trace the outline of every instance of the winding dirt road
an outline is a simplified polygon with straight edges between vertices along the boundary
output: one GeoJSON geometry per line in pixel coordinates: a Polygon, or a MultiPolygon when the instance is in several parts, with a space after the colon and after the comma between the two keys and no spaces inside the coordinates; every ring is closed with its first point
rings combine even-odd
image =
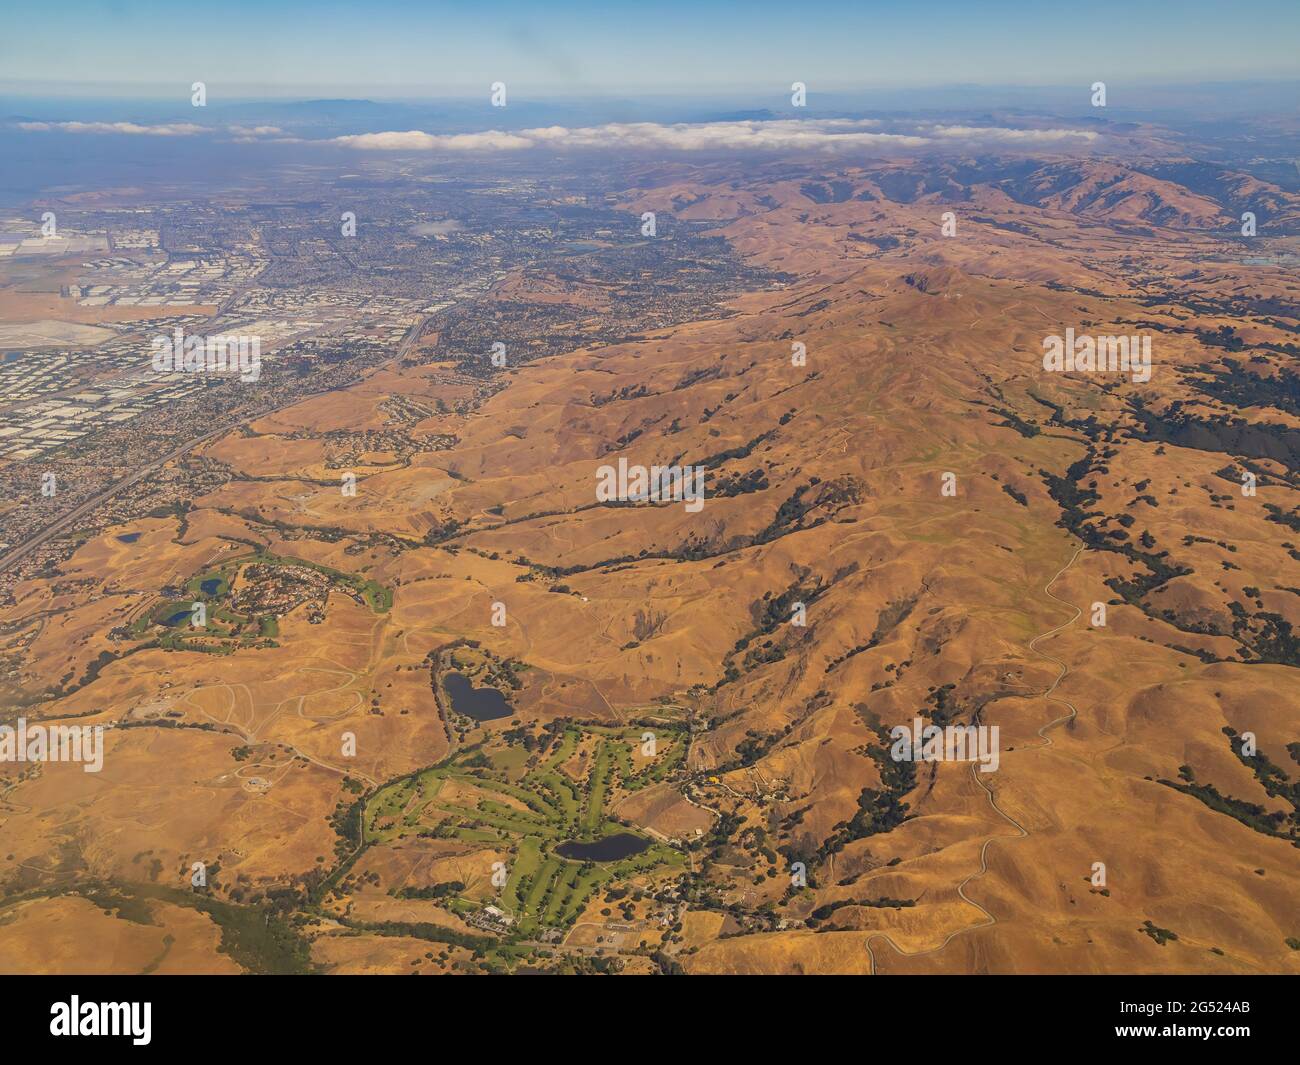
{"type": "MultiPolygon", "coordinates": [[[[979,869],[963,879],[956,889],[961,899],[977,909],[986,919],[978,924],[967,926],[951,933],[937,946],[924,951],[907,952],[898,947],[887,933],[877,933],[869,936],[865,944],[871,965],[871,974],[876,975],[876,960],[871,945],[873,939],[882,939],[899,955],[912,957],[935,953],[943,949],[957,936],[997,923],[997,918],[965,893],[966,885],[987,873],[987,853],[990,846],[1001,839],[1021,839],[1031,835],[1028,830],[998,806],[992,789],[982,781],[976,762],[971,762],[971,778],[986,794],[993,810],[1017,831],[1015,836],[993,836],[986,840],[981,848],[979,869]]],[[[1056,602],[1074,610],[1073,616],[1066,622],[1037,636],[1027,644],[1029,650],[1059,667],[1058,675],[1053,682],[1039,697],[1065,706],[1068,712],[1042,726],[1037,733],[1045,742],[1029,750],[1045,749],[1054,743],[1046,733],[1058,725],[1071,721],[1077,716],[1077,710],[1072,703],[1053,694],[1070,671],[1066,663],[1039,650],[1037,645],[1070,627],[1082,615],[1082,609],[1056,596],[1051,590],[1052,585],[1073,565],[1085,548],[1080,545],[1069,560],[1043,587],[1044,594],[1056,602]]]]}

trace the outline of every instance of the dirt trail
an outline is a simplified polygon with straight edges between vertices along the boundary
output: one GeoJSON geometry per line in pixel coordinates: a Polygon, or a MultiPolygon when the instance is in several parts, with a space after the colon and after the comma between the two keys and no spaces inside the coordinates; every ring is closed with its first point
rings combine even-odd
{"type": "MultiPolygon", "coordinates": [[[[883,939],[898,954],[909,957],[921,956],[941,951],[957,936],[998,923],[996,917],[965,893],[965,886],[988,872],[987,855],[989,847],[1000,839],[1027,838],[1031,833],[998,806],[992,789],[981,780],[977,763],[971,762],[971,778],[984,791],[993,810],[1017,831],[1015,836],[992,836],[981,847],[979,869],[963,879],[956,889],[961,899],[977,909],[987,919],[977,924],[964,927],[951,933],[937,946],[924,951],[908,952],[900,949],[886,933],[879,933],[869,936],[865,945],[871,964],[871,975],[876,974],[876,963],[871,941],[877,938],[883,939]]],[[[1059,667],[1058,675],[1053,682],[1039,697],[1065,706],[1069,712],[1043,725],[1037,733],[1045,742],[1028,750],[1040,750],[1052,746],[1053,740],[1045,734],[1050,730],[1077,717],[1077,710],[1072,703],[1053,694],[1070,671],[1066,663],[1039,650],[1037,645],[1070,627],[1082,615],[1082,609],[1061,599],[1051,591],[1051,587],[1073,565],[1085,548],[1080,545],[1071,558],[1043,587],[1044,594],[1056,602],[1071,608],[1075,612],[1068,621],[1033,638],[1027,646],[1029,650],[1059,667]]]]}

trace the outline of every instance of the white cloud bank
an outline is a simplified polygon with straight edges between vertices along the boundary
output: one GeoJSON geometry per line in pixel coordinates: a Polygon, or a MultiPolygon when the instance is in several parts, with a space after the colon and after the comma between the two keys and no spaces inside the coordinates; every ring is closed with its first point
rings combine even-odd
{"type": "Polygon", "coordinates": [[[305,141],[285,136],[282,129],[272,125],[211,127],[187,123],[144,125],[127,122],[18,122],[19,129],[80,133],[173,136],[229,133],[242,143],[267,138],[276,143],[329,143],[365,151],[495,152],[534,149],[609,149],[679,151],[794,151],[827,152],[843,149],[899,148],[908,150],[958,142],[974,145],[1028,146],[1091,142],[1100,138],[1097,132],[1062,128],[1034,129],[951,125],[929,122],[910,127],[904,132],[879,132],[880,121],[868,119],[781,120],[662,124],[649,122],[615,123],[586,127],[547,126],[517,131],[491,130],[471,133],[437,134],[418,130],[378,132],[340,136],[323,142],[305,141]]]}
{"type": "Polygon", "coordinates": [[[187,136],[210,131],[209,127],[186,123],[177,123],[154,125],[143,125],[127,122],[89,122],[68,121],[64,122],[21,122],[17,124],[20,129],[31,131],[58,131],[72,133],[146,135],[159,136],[187,136]]]}
{"type": "Polygon", "coordinates": [[[261,125],[250,127],[239,125],[229,125],[228,130],[232,133],[243,137],[254,138],[264,136],[277,136],[283,134],[283,130],[279,127],[271,125],[261,125]]]}
{"type": "Polygon", "coordinates": [[[926,135],[947,140],[955,139],[991,143],[1016,144],[1047,144],[1069,141],[1091,142],[1097,140],[1101,135],[1094,131],[1055,128],[1049,129],[1017,129],[998,127],[980,127],[935,125],[926,129],[926,135]]]}
{"type": "Polygon", "coordinates": [[[865,128],[880,125],[874,120],[835,119],[714,122],[694,124],[619,123],[577,128],[550,126],[511,132],[490,131],[468,134],[433,134],[417,130],[373,133],[335,137],[332,142],[355,149],[389,151],[491,151],[548,148],[602,149],[609,148],[685,151],[724,150],[740,151],[787,150],[831,151],[836,149],[881,147],[916,148],[955,141],[1027,145],[1096,140],[1096,132],[1065,129],[1020,129],[930,125],[911,133],[874,133],[865,128]]]}
{"type": "MultiPolygon", "coordinates": [[[[16,123],[18,128],[27,131],[54,131],[78,134],[115,134],[157,136],[187,136],[199,134],[223,132],[222,128],[189,123],[168,123],[152,125],[145,125],[129,122],[94,122],[66,121],[58,122],[28,121],[16,123]]],[[[279,127],[267,125],[252,126],[230,125],[225,130],[243,139],[255,139],[261,137],[278,135],[284,133],[279,127]]]]}

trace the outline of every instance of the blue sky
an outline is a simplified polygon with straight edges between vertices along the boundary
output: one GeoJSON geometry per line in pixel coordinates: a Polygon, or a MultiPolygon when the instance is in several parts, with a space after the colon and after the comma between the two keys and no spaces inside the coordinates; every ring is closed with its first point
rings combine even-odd
{"type": "Polygon", "coordinates": [[[393,98],[480,92],[497,79],[519,92],[560,95],[741,92],[803,80],[811,91],[942,84],[1059,85],[1101,80],[1148,83],[1296,77],[1300,69],[1300,3],[1248,0],[1227,3],[1078,0],[1074,2],[903,2],[800,0],[717,3],[701,0],[648,3],[486,0],[469,3],[422,3],[376,0],[348,4],[297,0],[226,0],[209,4],[146,0],[6,0],[0,20],[0,86],[52,95],[85,90],[142,94],[202,80],[230,95],[367,95],[393,98]]]}

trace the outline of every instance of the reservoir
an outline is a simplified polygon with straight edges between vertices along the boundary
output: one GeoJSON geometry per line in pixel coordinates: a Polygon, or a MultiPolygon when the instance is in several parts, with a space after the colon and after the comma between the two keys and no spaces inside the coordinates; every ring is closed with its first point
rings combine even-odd
{"type": "Polygon", "coordinates": [[[221,587],[223,581],[219,578],[210,578],[203,581],[200,586],[202,593],[207,596],[213,596],[217,594],[221,587]]]}
{"type": "Polygon", "coordinates": [[[130,532],[116,536],[118,542],[129,544],[136,542],[139,538],[141,534],[140,532],[130,532]]]}
{"type": "Polygon", "coordinates": [[[479,721],[487,721],[511,716],[514,711],[501,692],[494,688],[474,688],[470,681],[460,673],[452,672],[445,676],[443,683],[455,711],[479,721]]]}
{"type": "Polygon", "coordinates": [[[634,834],[625,832],[615,834],[593,842],[581,842],[571,841],[563,843],[556,847],[556,853],[567,859],[583,861],[617,861],[642,852],[649,847],[650,841],[634,834]]]}

